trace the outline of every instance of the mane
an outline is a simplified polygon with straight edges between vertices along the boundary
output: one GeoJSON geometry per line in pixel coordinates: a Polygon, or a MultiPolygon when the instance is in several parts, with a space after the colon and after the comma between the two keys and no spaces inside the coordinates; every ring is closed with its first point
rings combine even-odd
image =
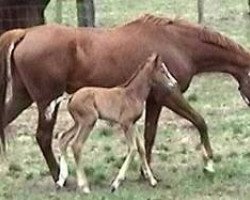
{"type": "Polygon", "coordinates": [[[239,44],[233,40],[223,35],[217,31],[215,31],[210,28],[198,24],[192,23],[186,20],[177,17],[173,19],[166,17],[158,17],[150,14],[146,14],[128,23],[124,26],[132,25],[131,24],[139,23],[148,24],[148,23],[160,26],[168,26],[172,25],[189,29],[191,29],[198,32],[199,38],[203,43],[207,43],[236,53],[240,53],[247,54],[249,55],[249,51],[239,44]]]}
{"type": "Polygon", "coordinates": [[[125,82],[118,86],[121,87],[127,87],[135,78],[144,67],[146,63],[145,61],[144,63],[140,64],[138,68],[136,70],[130,77],[131,78],[128,78],[125,82]]]}

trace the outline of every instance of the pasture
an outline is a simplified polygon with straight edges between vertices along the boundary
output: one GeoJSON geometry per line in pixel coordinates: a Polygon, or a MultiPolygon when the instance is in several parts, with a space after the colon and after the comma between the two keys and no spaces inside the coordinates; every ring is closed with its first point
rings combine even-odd
{"type": "MultiPolygon", "coordinates": [[[[245,200],[250,199],[250,111],[238,92],[236,81],[230,77],[222,74],[203,74],[195,77],[189,89],[185,94],[191,105],[203,115],[208,125],[210,138],[215,155],[215,166],[216,172],[213,177],[204,176],[202,169],[203,163],[200,156],[200,152],[196,150],[199,139],[197,132],[189,123],[168,110],[164,109],[161,116],[153,154],[153,171],[161,180],[156,188],[151,188],[146,181],[140,180],[139,171],[139,160],[137,156],[128,172],[127,179],[117,192],[110,194],[109,186],[122,163],[126,150],[123,135],[115,128],[111,129],[104,123],[100,123],[95,129],[83,150],[85,167],[92,190],[92,194],[85,196],[79,192],[71,191],[56,191],[48,170],[35,139],[37,112],[34,106],[25,111],[11,126],[8,130],[17,136],[14,140],[10,142],[7,157],[2,159],[0,166],[0,199],[36,200],[73,200],[83,199],[90,200],[127,200],[131,199],[142,200],[154,200],[177,199],[183,200],[208,199],[221,199],[229,200],[240,199],[245,200]]],[[[170,0],[166,1],[160,0],[126,0],[96,0],[97,25],[101,26],[113,26],[134,19],[139,15],[146,12],[169,16],[181,16],[195,22],[197,17],[196,1],[178,0],[170,0]]],[[[205,24],[221,31],[245,46],[250,46],[250,18],[247,14],[248,10],[246,0],[210,0],[205,3],[205,24]]],[[[66,111],[64,102],[61,108],[55,131],[55,133],[61,132],[70,126],[73,122],[66,111]]],[[[76,25],[75,8],[72,0],[66,0],[64,4],[64,11],[63,20],[65,24],[76,25]]],[[[54,16],[54,0],[46,10],[47,22],[53,22],[54,16]]],[[[70,162],[70,173],[75,176],[74,163],[70,162]]],[[[143,119],[138,124],[139,131],[143,132],[143,119]]],[[[58,153],[57,142],[55,138],[54,143],[54,149],[58,153]]]]}

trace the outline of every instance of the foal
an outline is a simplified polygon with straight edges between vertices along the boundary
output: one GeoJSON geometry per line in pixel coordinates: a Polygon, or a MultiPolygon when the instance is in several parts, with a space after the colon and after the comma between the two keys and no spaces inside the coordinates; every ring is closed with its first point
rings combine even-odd
{"type": "Polygon", "coordinates": [[[137,147],[142,164],[142,169],[147,178],[152,186],[155,186],[157,183],[147,162],[144,147],[138,135],[133,132],[135,122],[141,117],[144,107],[144,103],[148,96],[152,87],[157,84],[172,93],[178,86],[176,81],[169,72],[157,54],[152,54],[143,65],[142,64],[127,82],[120,86],[112,88],[108,88],[86,87],[79,90],[74,94],[68,104],[69,111],[75,122],[74,126],[59,136],[59,144],[62,155],[60,159],[60,174],[57,183],[58,187],[63,187],[65,181],[68,175],[68,170],[66,160],[66,149],[69,144],[72,148],[76,164],[77,183],[79,188],[85,193],[89,193],[90,191],[85,173],[81,171],[81,150],[84,142],[85,142],[94,126],[97,119],[101,119],[117,123],[119,124],[125,135],[128,147],[128,153],[124,162],[117,176],[114,180],[111,186],[111,191],[116,190],[125,178],[125,174],[134,156],[137,147]]]}

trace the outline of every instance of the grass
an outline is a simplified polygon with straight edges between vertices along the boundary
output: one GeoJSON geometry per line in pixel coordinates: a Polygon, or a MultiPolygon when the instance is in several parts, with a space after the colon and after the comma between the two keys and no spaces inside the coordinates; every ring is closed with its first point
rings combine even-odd
{"type": "MultiPolygon", "coordinates": [[[[139,179],[139,161],[137,156],[127,175],[127,179],[119,190],[112,195],[109,191],[109,185],[116,174],[123,161],[126,150],[123,137],[117,129],[113,131],[105,125],[101,124],[96,128],[84,147],[83,158],[85,170],[92,187],[93,193],[87,196],[75,191],[56,191],[34,137],[36,118],[36,112],[32,108],[27,111],[12,125],[13,131],[17,133],[16,141],[10,143],[7,159],[2,159],[0,166],[0,200],[62,200],[76,200],[80,199],[93,200],[127,200],[131,199],[142,200],[166,200],[170,199],[191,200],[213,200],[217,199],[234,200],[250,200],[250,131],[249,110],[242,100],[237,90],[237,84],[231,77],[215,74],[207,74],[195,77],[189,89],[185,95],[190,102],[205,118],[208,124],[211,141],[215,153],[216,173],[213,177],[205,177],[202,171],[202,160],[199,153],[196,149],[199,139],[197,132],[187,121],[164,109],[160,120],[160,124],[154,150],[152,166],[156,174],[161,180],[157,188],[151,188],[148,183],[139,179]]],[[[154,13],[158,15],[182,16],[192,21],[197,21],[196,1],[172,0],[145,0],[102,0],[97,2],[97,26],[113,26],[134,19],[139,15],[146,12],[154,13]]],[[[211,0],[206,2],[205,9],[206,24],[225,33],[245,46],[250,45],[250,17],[246,15],[247,11],[247,0],[211,0]]],[[[63,23],[76,26],[75,4],[73,0],[66,0],[64,4],[63,23]]],[[[71,119],[63,107],[60,113],[55,132],[62,131],[72,123],[71,119]]],[[[55,17],[53,0],[46,11],[47,21],[51,23],[55,17]]],[[[75,172],[73,160],[70,153],[70,174],[75,177],[75,172]]],[[[57,153],[56,140],[55,142],[55,152],[57,153]]]]}

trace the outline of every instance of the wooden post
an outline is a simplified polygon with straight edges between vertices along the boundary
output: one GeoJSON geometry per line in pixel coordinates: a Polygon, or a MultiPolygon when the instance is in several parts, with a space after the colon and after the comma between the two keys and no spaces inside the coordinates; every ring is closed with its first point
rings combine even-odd
{"type": "Polygon", "coordinates": [[[55,21],[58,23],[62,23],[62,0],[56,0],[56,16],[55,21]]]}
{"type": "Polygon", "coordinates": [[[199,23],[203,23],[204,21],[204,0],[197,0],[198,15],[198,21],[199,23]]]}
{"type": "Polygon", "coordinates": [[[95,23],[95,12],[94,1],[92,0],[76,0],[77,4],[77,10],[78,26],[89,26],[94,27],[95,23]]]}
{"type": "Polygon", "coordinates": [[[249,10],[248,14],[250,15],[250,0],[248,0],[248,6],[249,10]]]}

